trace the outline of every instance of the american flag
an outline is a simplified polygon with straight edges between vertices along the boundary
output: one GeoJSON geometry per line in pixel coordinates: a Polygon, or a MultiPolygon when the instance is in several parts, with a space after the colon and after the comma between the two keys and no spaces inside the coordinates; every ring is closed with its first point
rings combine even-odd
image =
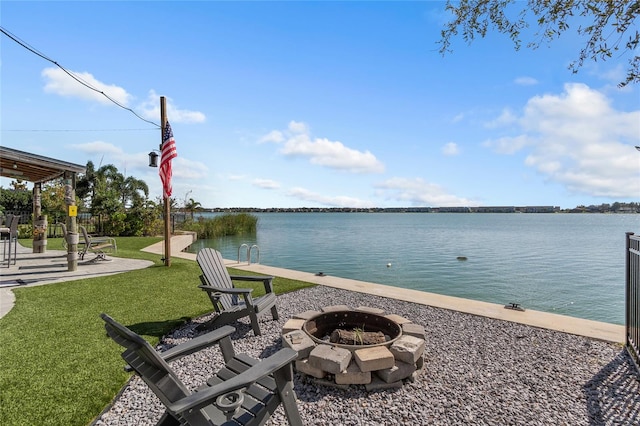
{"type": "Polygon", "coordinates": [[[163,185],[163,189],[164,197],[170,197],[172,194],[172,187],[171,183],[172,175],[172,169],[171,160],[177,156],[177,154],[174,137],[168,120],[164,128],[161,150],[161,158],[159,170],[159,174],[163,185]]]}

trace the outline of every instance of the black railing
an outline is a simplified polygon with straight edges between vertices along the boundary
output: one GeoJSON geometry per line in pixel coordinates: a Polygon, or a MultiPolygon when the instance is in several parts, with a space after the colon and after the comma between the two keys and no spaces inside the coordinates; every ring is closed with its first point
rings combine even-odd
{"type": "Polygon", "coordinates": [[[626,235],[626,316],[625,345],[635,364],[639,372],[640,370],[640,236],[628,231],[626,235]]]}

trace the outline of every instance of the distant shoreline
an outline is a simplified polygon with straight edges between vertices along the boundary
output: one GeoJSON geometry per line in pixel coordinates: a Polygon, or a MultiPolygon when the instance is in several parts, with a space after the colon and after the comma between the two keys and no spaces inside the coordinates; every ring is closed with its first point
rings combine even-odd
{"type": "Polygon", "coordinates": [[[460,207],[405,207],[383,208],[360,208],[338,207],[309,207],[287,208],[243,208],[239,207],[235,208],[209,208],[199,209],[197,213],[311,213],[548,213],[590,213],[613,214],[636,214],[640,213],[640,206],[633,205],[629,206],[624,206],[615,211],[603,209],[599,206],[579,207],[568,209],[562,209],[557,206],[516,206],[460,207]]]}

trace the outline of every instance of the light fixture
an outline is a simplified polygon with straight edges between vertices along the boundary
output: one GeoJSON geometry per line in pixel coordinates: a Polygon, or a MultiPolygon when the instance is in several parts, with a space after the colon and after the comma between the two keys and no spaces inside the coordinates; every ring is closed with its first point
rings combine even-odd
{"type": "Polygon", "coordinates": [[[158,167],[158,153],[157,155],[156,151],[152,151],[148,154],[149,156],[149,167],[158,167]]]}

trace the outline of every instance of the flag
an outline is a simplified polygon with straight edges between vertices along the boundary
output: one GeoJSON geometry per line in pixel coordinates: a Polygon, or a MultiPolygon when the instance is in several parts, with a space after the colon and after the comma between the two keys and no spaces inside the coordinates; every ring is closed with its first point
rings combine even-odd
{"type": "Polygon", "coordinates": [[[170,197],[172,194],[172,187],[171,183],[172,175],[172,169],[171,160],[177,156],[177,154],[174,137],[168,120],[164,128],[161,150],[161,158],[159,170],[159,174],[162,182],[164,197],[170,197]]]}

